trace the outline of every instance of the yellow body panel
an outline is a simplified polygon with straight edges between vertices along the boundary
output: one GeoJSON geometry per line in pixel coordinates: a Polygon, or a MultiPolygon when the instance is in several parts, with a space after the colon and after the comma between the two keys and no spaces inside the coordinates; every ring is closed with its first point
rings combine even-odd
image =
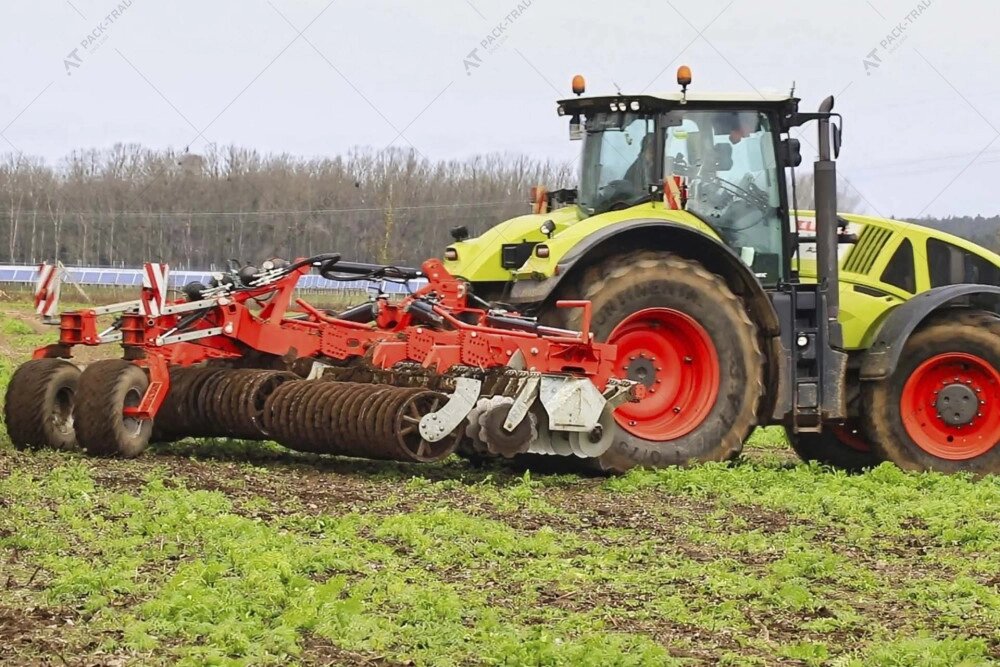
{"type": "MultiPolygon", "coordinates": [[[[928,264],[927,241],[932,238],[949,243],[1000,267],[1000,256],[976,244],[948,233],[911,223],[853,214],[841,214],[850,223],[850,233],[859,235],[868,227],[878,228],[881,234],[879,245],[860,261],[849,260],[856,244],[842,244],[840,248],[840,316],[846,348],[852,350],[866,349],[887,314],[914,295],[932,288],[928,264]],[[912,244],[914,263],[913,270],[915,293],[884,281],[882,277],[895,252],[906,238],[912,244]]],[[[658,219],[693,228],[721,242],[717,234],[701,220],[688,212],[670,209],[661,202],[652,202],[585,218],[574,205],[547,213],[521,216],[495,226],[481,236],[451,245],[458,255],[457,259],[444,262],[449,271],[473,282],[506,282],[514,280],[539,280],[555,275],[557,265],[573,248],[604,227],[631,220],[658,219]],[[547,258],[541,258],[534,254],[519,268],[510,271],[501,266],[501,245],[521,242],[543,243],[550,250],[547,258]],[[547,219],[555,223],[555,230],[549,238],[539,230],[547,219]]],[[[816,278],[816,261],[810,257],[810,244],[802,244],[797,265],[793,265],[802,282],[814,282],[816,278]]],[[[809,220],[814,214],[808,211],[799,211],[799,220],[809,220]]]]}
{"type": "MultiPolygon", "coordinates": [[[[857,264],[847,261],[856,245],[850,244],[840,245],[840,320],[843,330],[845,348],[850,349],[866,349],[870,344],[882,321],[892,309],[921,292],[931,289],[927,247],[928,239],[937,239],[979,256],[995,265],[1000,267],[1000,256],[974,243],[948,233],[913,223],[853,214],[840,214],[850,225],[849,231],[859,236],[866,227],[873,226],[884,230],[890,234],[864,272],[852,271],[851,267],[857,264]],[[893,255],[906,238],[913,247],[915,293],[884,281],[882,277],[893,255]],[[882,293],[876,296],[872,290],[882,293]]],[[[798,266],[801,282],[815,282],[817,273],[815,260],[803,258],[798,266]]],[[[813,216],[813,212],[802,211],[799,215],[806,219],[813,216]]]]}
{"type": "Polygon", "coordinates": [[[601,228],[624,221],[642,219],[659,219],[691,227],[715,239],[720,238],[710,227],[689,212],[670,209],[661,202],[651,202],[626,209],[583,218],[576,206],[569,206],[547,213],[521,216],[497,225],[478,237],[450,245],[457,253],[457,259],[443,262],[450,272],[474,282],[493,282],[554,276],[556,263],[577,244],[601,228]],[[515,272],[501,267],[501,245],[507,243],[518,243],[523,241],[543,243],[550,248],[550,256],[545,260],[534,255],[515,272]],[[550,239],[540,231],[541,224],[551,219],[557,228],[550,239]]]}

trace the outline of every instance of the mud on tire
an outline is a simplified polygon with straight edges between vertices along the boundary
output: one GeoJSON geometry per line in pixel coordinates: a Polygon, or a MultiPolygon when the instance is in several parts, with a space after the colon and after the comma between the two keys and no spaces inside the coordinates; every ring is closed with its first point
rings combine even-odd
{"type": "Polygon", "coordinates": [[[78,397],[74,412],[74,417],[78,441],[88,454],[99,456],[117,455],[128,458],[137,456],[144,451],[149,442],[153,424],[151,420],[138,420],[125,417],[123,411],[125,406],[137,406],[148,386],[148,378],[142,369],[128,362],[120,360],[105,360],[92,363],[79,378],[78,397]]]}
{"type": "Polygon", "coordinates": [[[50,447],[57,449],[74,449],[77,445],[74,429],[73,410],[80,371],[78,367],[62,359],[36,359],[27,362],[18,367],[12,377],[6,393],[4,414],[8,435],[16,448],[50,447]]]}
{"type": "MultiPolygon", "coordinates": [[[[622,422],[625,406],[616,413],[618,433],[610,449],[597,460],[601,469],[618,472],[637,466],[662,466],[731,459],[741,453],[743,442],[756,424],[756,411],[763,392],[763,357],[755,327],[743,305],[721,278],[707,271],[700,263],[663,252],[639,251],[609,258],[587,270],[578,286],[568,286],[565,295],[591,300],[593,309],[592,330],[597,340],[624,340],[621,325],[628,329],[639,311],[666,313],[675,320],[668,319],[664,331],[675,321],[684,328],[694,321],[695,343],[704,342],[705,359],[694,358],[698,354],[686,355],[681,363],[703,364],[702,374],[694,373],[687,395],[698,394],[702,377],[717,385],[717,392],[700,393],[700,398],[670,410],[698,409],[699,419],[687,429],[671,427],[669,412],[656,418],[658,424],[643,428],[641,423],[622,422]],[[669,437],[649,437],[659,431],[669,437]]],[[[630,356],[620,343],[616,371],[642,380],[651,387],[667,387],[684,368],[670,368],[630,356]]],[[[563,317],[564,326],[579,328],[580,310],[568,310],[563,317]]],[[[658,344],[655,336],[651,341],[652,348],[658,344]]],[[[657,330],[662,324],[654,321],[657,330]]]]}

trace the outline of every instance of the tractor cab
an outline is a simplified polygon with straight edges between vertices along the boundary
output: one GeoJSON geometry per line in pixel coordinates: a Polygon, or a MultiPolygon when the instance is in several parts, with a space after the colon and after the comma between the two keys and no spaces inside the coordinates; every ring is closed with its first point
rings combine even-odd
{"type": "Polygon", "coordinates": [[[784,119],[796,109],[796,100],[787,96],[760,96],[676,93],[663,95],[620,96],[570,99],[560,102],[559,113],[571,116],[572,135],[583,140],[579,188],[575,202],[583,218],[653,203],[674,211],[685,211],[706,225],[767,283],[775,284],[788,275],[788,254],[784,252],[788,224],[781,140],[784,119]]]}

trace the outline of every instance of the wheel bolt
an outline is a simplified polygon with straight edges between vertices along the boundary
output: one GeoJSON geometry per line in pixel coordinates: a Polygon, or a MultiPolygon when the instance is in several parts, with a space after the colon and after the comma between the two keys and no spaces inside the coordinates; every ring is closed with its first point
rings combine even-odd
{"type": "Polygon", "coordinates": [[[683,360],[685,364],[686,363],[689,364],[693,363],[693,358],[690,356],[685,356],[683,360]]]}
{"type": "Polygon", "coordinates": [[[681,408],[679,406],[675,406],[673,409],[673,411],[675,414],[679,414],[681,412],[681,408]]]}
{"type": "Polygon", "coordinates": [[[629,423],[630,426],[635,426],[637,422],[634,420],[630,420],[629,423]]]}

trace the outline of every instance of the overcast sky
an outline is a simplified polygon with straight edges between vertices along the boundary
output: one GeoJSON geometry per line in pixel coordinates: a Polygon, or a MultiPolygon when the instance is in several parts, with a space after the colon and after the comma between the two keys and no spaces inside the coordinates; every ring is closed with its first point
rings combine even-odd
{"type": "Polygon", "coordinates": [[[129,142],[202,151],[206,143],[235,143],[270,152],[329,157],[356,147],[412,146],[427,158],[458,158],[478,152],[507,151],[572,160],[580,145],[568,142],[566,120],[556,117],[554,100],[568,95],[572,74],[584,73],[591,93],[674,90],[676,66],[690,64],[696,90],[787,91],[794,80],[804,108],[813,109],[826,94],[837,94],[837,109],[847,117],[841,171],[863,196],[867,212],[897,216],[1000,213],[1000,48],[996,41],[996,0],[842,0],[836,3],[801,0],[610,0],[432,0],[298,0],[71,0],[4,1],[0,9],[0,152],[22,151],[55,163],[73,149],[129,142]]]}

